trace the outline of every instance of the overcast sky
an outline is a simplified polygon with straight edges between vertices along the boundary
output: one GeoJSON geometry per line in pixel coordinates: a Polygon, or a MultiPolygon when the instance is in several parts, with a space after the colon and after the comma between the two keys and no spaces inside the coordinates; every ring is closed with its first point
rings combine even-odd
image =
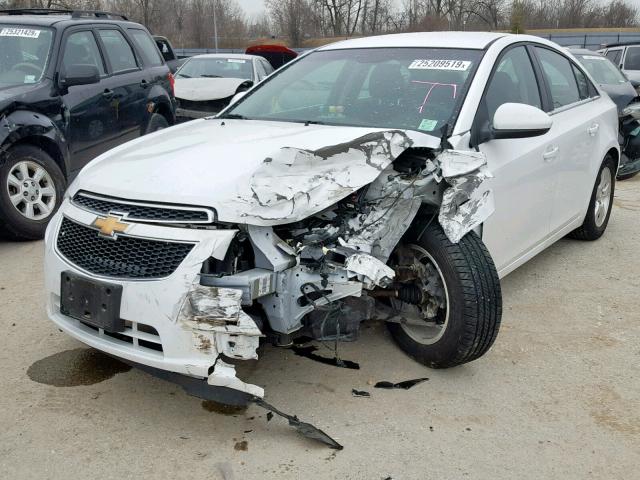
{"type": "MultiPolygon", "coordinates": [[[[261,14],[265,9],[264,0],[237,0],[240,5],[244,10],[249,17],[251,17],[261,14]]],[[[640,0],[626,0],[630,3],[640,9],[640,0]]],[[[396,3],[400,4],[400,0],[396,0],[396,3]]]]}

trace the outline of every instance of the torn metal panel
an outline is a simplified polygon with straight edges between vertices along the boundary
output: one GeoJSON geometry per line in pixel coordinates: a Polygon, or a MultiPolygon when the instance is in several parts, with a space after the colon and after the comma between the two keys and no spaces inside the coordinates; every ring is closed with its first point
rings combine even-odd
{"type": "Polygon", "coordinates": [[[439,162],[442,156],[440,167],[443,175],[450,187],[445,190],[439,212],[438,220],[449,240],[454,243],[458,243],[462,237],[483,223],[495,210],[493,191],[483,182],[492,176],[486,165],[486,157],[480,152],[472,152],[448,150],[443,152],[436,158],[439,162]]]}

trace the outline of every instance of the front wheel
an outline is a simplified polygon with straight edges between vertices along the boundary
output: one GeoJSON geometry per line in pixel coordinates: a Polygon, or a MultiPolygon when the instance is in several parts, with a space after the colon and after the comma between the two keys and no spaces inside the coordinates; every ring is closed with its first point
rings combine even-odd
{"type": "Polygon", "coordinates": [[[42,238],[48,222],[59,206],[62,201],[65,188],[65,179],[60,169],[56,163],[46,152],[32,145],[18,145],[8,150],[0,161],[0,228],[8,238],[20,240],[30,240],[42,238]]]}
{"type": "Polygon", "coordinates": [[[606,230],[612,209],[615,187],[615,177],[616,165],[611,155],[607,155],[604,159],[599,170],[590,200],[588,210],[582,225],[574,231],[570,233],[570,237],[581,240],[586,240],[591,241],[599,239],[606,230]]]}
{"type": "Polygon", "coordinates": [[[388,301],[396,314],[394,321],[387,324],[394,339],[402,350],[422,364],[434,368],[448,368],[472,361],[484,355],[495,341],[500,325],[502,309],[501,287],[497,272],[490,254],[480,238],[472,231],[455,244],[450,242],[439,225],[431,225],[422,233],[417,241],[400,245],[392,255],[391,266],[399,272],[399,291],[406,293],[388,301]]]}

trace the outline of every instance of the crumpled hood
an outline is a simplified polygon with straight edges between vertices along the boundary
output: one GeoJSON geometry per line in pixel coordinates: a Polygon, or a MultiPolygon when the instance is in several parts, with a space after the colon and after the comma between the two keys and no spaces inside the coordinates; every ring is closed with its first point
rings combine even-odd
{"type": "Polygon", "coordinates": [[[214,207],[219,221],[271,226],[297,221],[321,211],[377,178],[382,171],[409,146],[438,148],[441,140],[432,136],[412,131],[314,125],[306,125],[300,123],[221,119],[202,119],[160,131],[125,144],[102,155],[85,167],[70,188],[70,195],[82,190],[125,199],[214,207]]]}
{"type": "Polygon", "coordinates": [[[175,83],[175,97],[181,99],[192,101],[200,101],[215,100],[225,98],[235,94],[239,85],[247,81],[247,79],[231,78],[176,78],[175,83]]]}

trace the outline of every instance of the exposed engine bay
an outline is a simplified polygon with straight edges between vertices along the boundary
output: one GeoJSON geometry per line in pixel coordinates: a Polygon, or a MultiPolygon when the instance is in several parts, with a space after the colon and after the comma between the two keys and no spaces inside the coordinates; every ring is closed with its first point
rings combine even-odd
{"type": "Polygon", "coordinates": [[[264,395],[263,388],[243,382],[235,376],[234,360],[256,359],[260,338],[265,337],[278,346],[290,346],[295,338],[304,335],[320,341],[356,340],[361,321],[376,319],[398,322],[407,321],[403,306],[409,305],[425,322],[439,322],[444,303],[444,291],[437,273],[428,262],[420,262],[405,238],[418,236],[431,222],[439,222],[451,243],[456,243],[469,232],[479,227],[494,211],[492,192],[483,181],[491,176],[482,153],[448,149],[445,141],[440,149],[422,147],[405,131],[382,131],[368,134],[348,142],[312,151],[286,147],[267,158],[250,179],[248,192],[230,200],[246,223],[230,223],[221,228],[238,229],[223,258],[210,257],[202,266],[198,285],[189,292],[178,319],[183,326],[192,330],[194,343],[200,350],[211,354],[216,359],[207,383],[241,391],[256,398],[264,395]]]}

